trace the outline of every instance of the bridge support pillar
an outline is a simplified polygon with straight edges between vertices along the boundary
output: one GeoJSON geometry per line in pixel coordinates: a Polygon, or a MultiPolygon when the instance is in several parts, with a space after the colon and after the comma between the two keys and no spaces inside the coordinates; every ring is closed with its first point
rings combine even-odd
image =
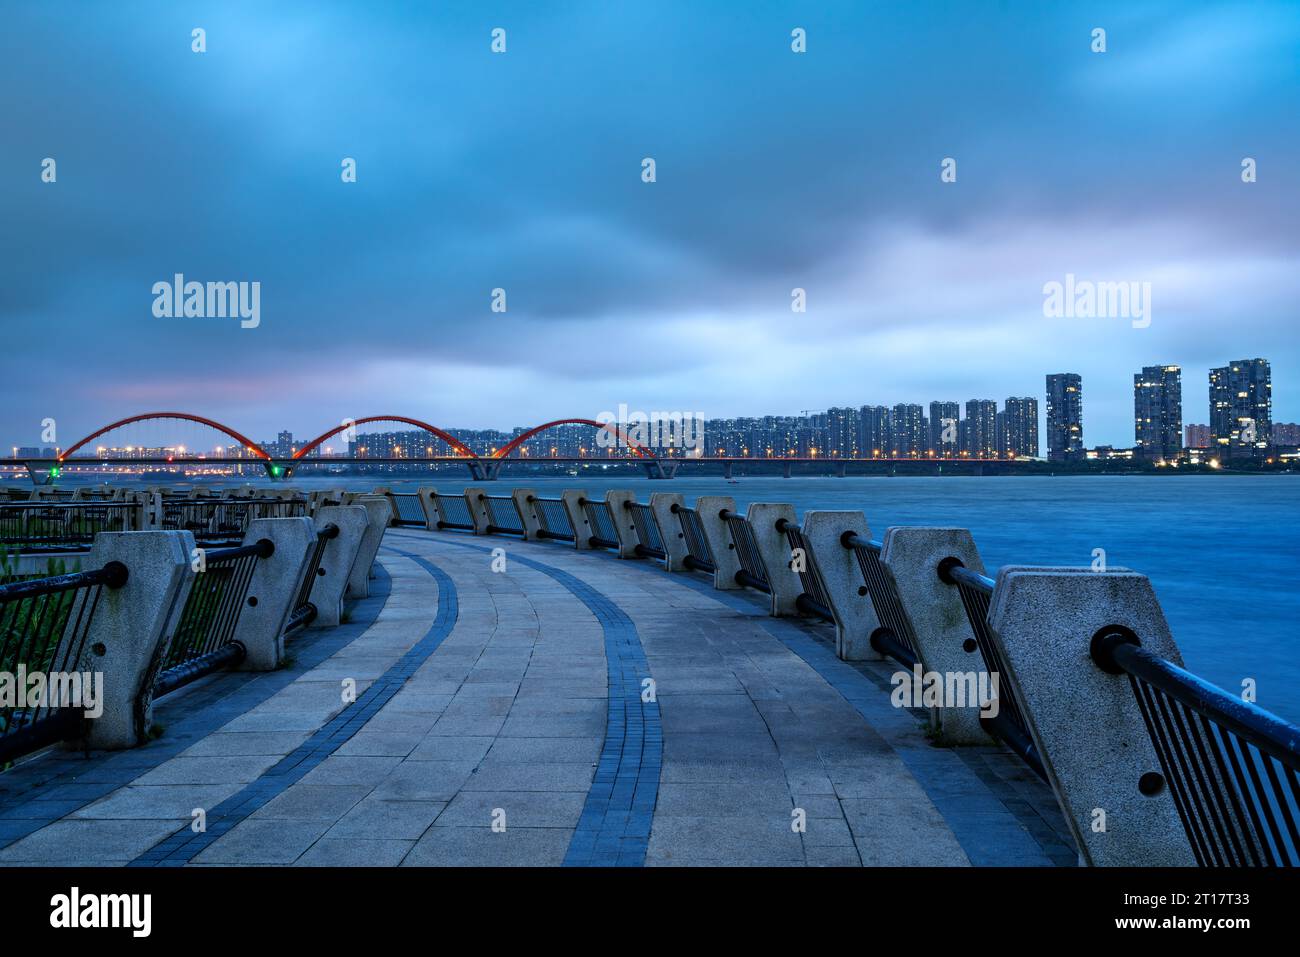
{"type": "Polygon", "coordinates": [[[1148,577],[1125,569],[1095,572],[1088,568],[1039,568],[1010,566],[1001,569],[988,615],[1007,674],[1001,678],[1013,686],[1045,768],[1086,866],[1196,866],[1196,861],[1169,784],[1161,777],[1154,793],[1145,794],[1138,783],[1148,774],[1161,775],[1163,770],[1127,675],[1105,673],[1091,657],[1092,637],[1118,625],[1133,632],[1146,650],[1181,667],[1182,660],[1148,577]]]}
{"type": "Polygon", "coordinates": [[[278,482],[289,480],[295,467],[293,463],[287,463],[271,460],[263,460],[263,465],[269,480],[278,482]]]}
{"type": "Polygon", "coordinates": [[[49,465],[35,465],[28,460],[24,465],[34,486],[45,486],[52,485],[55,479],[59,477],[60,471],[58,464],[52,461],[49,465]]]}
{"type": "Polygon", "coordinates": [[[699,496],[696,501],[695,509],[715,564],[714,587],[718,590],[735,590],[743,587],[735,579],[736,574],[741,568],[729,528],[720,515],[722,510],[735,511],[735,500],[729,496],[699,496]]]}
{"type": "Polygon", "coordinates": [[[733,464],[730,460],[723,463],[723,478],[729,480],[733,477],[733,464]]]}
{"type": "Polygon", "coordinates": [[[648,478],[654,480],[667,480],[675,477],[680,466],[680,461],[655,458],[642,463],[648,478]]]}
{"type": "Polygon", "coordinates": [[[783,477],[789,479],[792,475],[792,464],[788,461],[783,464],[783,477]]]}
{"type": "Polygon", "coordinates": [[[836,477],[843,478],[847,477],[847,463],[843,461],[838,461],[835,473],[836,477]]]}

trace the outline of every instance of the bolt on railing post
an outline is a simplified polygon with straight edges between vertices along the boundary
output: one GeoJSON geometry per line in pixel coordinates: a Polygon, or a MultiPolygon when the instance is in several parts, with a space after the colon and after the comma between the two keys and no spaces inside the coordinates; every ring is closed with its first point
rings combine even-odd
{"type": "Polygon", "coordinates": [[[483,489],[476,486],[465,487],[463,494],[474,526],[473,533],[477,536],[488,535],[491,522],[485,499],[487,492],[483,489]]]}
{"type": "Polygon", "coordinates": [[[625,559],[641,558],[637,551],[637,546],[641,544],[635,525],[630,506],[635,502],[635,492],[628,490],[607,490],[605,499],[618,542],[617,557],[625,559]]]}
{"type": "Polygon", "coordinates": [[[720,513],[724,511],[735,511],[735,500],[729,496],[702,496],[696,499],[695,508],[700,525],[714,559],[714,587],[718,590],[735,590],[744,587],[736,581],[736,573],[742,569],[733,541],[730,530],[720,513]]]}
{"type": "Polygon", "coordinates": [[[1046,771],[1086,866],[1193,866],[1197,863],[1169,787],[1140,788],[1139,782],[1162,769],[1127,676],[1104,671],[1089,654],[1093,637],[1106,628],[1121,626],[1140,637],[1143,648],[1181,667],[1181,657],[1148,577],[1123,568],[1096,573],[1089,568],[1053,568],[1008,565],[999,571],[989,615],[994,638],[1046,771]]]}
{"type": "MultiPolygon", "coordinates": [[[[958,528],[893,527],[886,531],[880,561],[893,580],[903,613],[911,628],[922,671],[942,676],[975,674],[976,678],[987,673],[959,591],[955,586],[942,580],[937,571],[941,562],[950,557],[958,559],[967,567],[983,574],[984,568],[970,530],[958,528]]],[[[978,702],[960,706],[947,702],[931,710],[931,720],[944,742],[954,744],[989,744],[989,736],[981,725],[978,702]]]]}
{"type": "Polygon", "coordinates": [[[863,582],[863,576],[853,551],[842,544],[843,536],[848,532],[870,540],[869,527],[862,512],[814,510],[805,513],[801,527],[811,567],[815,567],[825,587],[836,630],[836,652],[842,660],[876,660],[884,657],[871,646],[870,637],[881,625],[863,582]]]}
{"type": "Polygon", "coordinates": [[[427,531],[437,531],[442,517],[438,506],[436,489],[429,487],[420,487],[417,491],[417,495],[425,520],[425,526],[427,531]]]}
{"type": "Polygon", "coordinates": [[[317,579],[310,590],[310,601],[317,609],[316,626],[335,626],[340,625],[344,602],[353,567],[356,563],[360,547],[370,524],[367,509],[360,505],[327,505],[319,508],[312,520],[318,531],[333,523],[340,532],[328,541],[322,555],[317,579]]]}
{"type": "Polygon", "coordinates": [[[794,505],[783,503],[750,503],[745,517],[751,528],[770,590],[770,615],[775,616],[799,616],[798,599],[804,590],[799,574],[792,567],[794,556],[785,531],[786,524],[797,525],[794,505]]]}
{"type": "Polygon", "coordinates": [[[267,671],[276,669],[284,659],[284,629],[316,541],[316,532],[312,519],[304,517],[254,519],[250,522],[243,539],[245,546],[264,539],[270,541],[274,547],[269,557],[259,559],[249,580],[246,600],[231,638],[244,646],[245,654],[240,670],[267,671]]]}
{"type": "Polygon", "coordinates": [[[354,598],[368,598],[368,584],[373,564],[381,544],[384,533],[392,518],[392,505],[385,496],[362,495],[355,498],[355,504],[364,507],[367,513],[368,525],[357,551],[357,555],[349,578],[347,594],[354,598]]]}
{"type": "Polygon", "coordinates": [[[538,541],[541,525],[535,502],[536,495],[535,490],[527,488],[516,488],[510,493],[515,507],[520,517],[523,530],[523,541],[538,541]]]}
{"type": "Polygon", "coordinates": [[[574,545],[577,550],[587,550],[591,549],[590,538],[593,531],[590,527],[583,504],[588,499],[585,490],[563,490],[560,497],[562,504],[574,533],[574,545]]]}
{"type": "Polygon", "coordinates": [[[128,748],[144,742],[152,722],[154,666],[159,654],[172,639],[195,576],[191,567],[195,539],[186,531],[100,532],[86,559],[85,568],[99,568],[111,562],[119,562],[128,568],[128,579],[120,589],[103,589],[89,627],[78,671],[102,674],[102,714],[90,720],[85,747],[110,750],[128,748]]]}
{"type": "Polygon", "coordinates": [[[684,497],[679,493],[667,493],[655,492],[650,495],[649,505],[652,516],[658,528],[665,554],[665,569],[670,572],[690,571],[684,562],[689,553],[679,516],[673,511],[674,507],[684,507],[684,497]]]}

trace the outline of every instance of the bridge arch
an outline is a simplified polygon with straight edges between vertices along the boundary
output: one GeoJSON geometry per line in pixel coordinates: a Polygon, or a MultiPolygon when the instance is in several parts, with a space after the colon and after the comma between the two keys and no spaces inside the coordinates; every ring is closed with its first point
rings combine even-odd
{"type": "Polygon", "coordinates": [[[373,422],[400,422],[427,431],[445,442],[462,457],[477,459],[479,457],[469,447],[442,429],[417,419],[396,415],[379,415],[364,417],[342,423],[312,440],[298,449],[293,455],[293,459],[301,459],[329,439],[352,427],[373,422]]]}
{"type": "Polygon", "coordinates": [[[625,442],[627,447],[639,458],[657,458],[649,449],[633,439],[624,431],[619,429],[612,423],[605,423],[595,420],[579,418],[569,418],[548,422],[525,431],[500,448],[493,454],[492,458],[506,458],[530,439],[540,433],[557,426],[571,424],[587,425],[611,433],[625,442]]]}
{"type": "Polygon", "coordinates": [[[74,444],[60,454],[57,460],[64,461],[80,448],[107,433],[121,427],[143,421],[161,419],[177,419],[207,426],[224,434],[240,443],[246,449],[260,459],[268,460],[272,457],[255,442],[238,432],[214,420],[188,413],[163,411],[143,413],[116,421],[92,433],[74,444]]]}

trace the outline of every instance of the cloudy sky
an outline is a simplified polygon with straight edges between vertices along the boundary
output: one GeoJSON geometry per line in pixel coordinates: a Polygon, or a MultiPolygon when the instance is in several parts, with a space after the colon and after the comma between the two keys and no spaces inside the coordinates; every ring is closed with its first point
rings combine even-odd
{"type": "Polygon", "coordinates": [[[618,408],[700,411],[711,417],[912,401],[1043,395],[1046,372],[1083,373],[1087,443],[1132,444],[1131,375],[1146,363],[1183,365],[1185,421],[1206,421],[1206,369],[1231,359],[1262,356],[1272,360],[1276,420],[1300,418],[1300,3],[685,2],[223,3],[7,4],[0,12],[0,439],[38,445],[41,419],[56,417],[62,446],[115,417],[161,408],[204,413],[262,440],[282,428],[310,436],[348,417],[397,412],[448,426],[505,428],[618,408]],[[154,317],[152,286],[178,273],[195,280],[261,282],[261,322],[154,317]],[[1043,317],[1043,285],[1070,273],[1083,280],[1151,282],[1151,321],[1043,317]],[[807,313],[791,312],[792,288],[807,289],[807,313]],[[1242,183],[1242,158],[1256,159],[1259,182],[1242,183]],[[957,182],[940,182],[943,158],[957,159],[957,182]],[[506,289],[508,312],[491,312],[491,290],[506,289]],[[791,52],[793,28],[807,30],[807,53],[791,52]],[[341,182],[342,158],[356,159],[357,182],[341,182]],[[193,27],[206,30],[207,53],[191,52],[193,27]],[[1106,53],[1091,52],[1093,28],[1106,29],[1106,53]],[[57,160],[57,182],[41,182],[44,158],[57,160]],[[655,158],[657,182],[642,182],[643,158],[655,158]],[[506,29],[506,53],[490,50],[495,27],[506,29]]]}

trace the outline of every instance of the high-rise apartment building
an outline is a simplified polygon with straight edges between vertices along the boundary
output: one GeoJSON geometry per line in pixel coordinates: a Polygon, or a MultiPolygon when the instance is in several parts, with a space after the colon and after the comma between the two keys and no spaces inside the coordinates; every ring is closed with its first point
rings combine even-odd
{"type": "Polygon", "coordinates": [[[891,419],[889,409],[883,406],[863,406],[859,411],[859,448],[863,457],[888,457],[892,454],[891,419]]]}
{"type": "Polygon", "coordinates": [[[1145,366],[1134,378],[1135,451],[1137,455],[1154,460],[1170,460],[1176,458],[1182,446],[1181,370],[1177,365],[1145,366]]]}
{"type": "Polygon", "coordinates": [[[1211,369],[1209,375],[1211,444],[1227,458],[1259,456],[1266,451],[1271,440],[1272,423],[1271,410],[1271,372],[1268,360],[1257,358],[1233,361],[1226,367],[1211,369]]]}
{"type": "Polygon", "coordinates": [[[960,451],[960,407],[958,402],[940,401],[932,401],[930,405],[929,426],[929,449],[934,451],[936,457],[956,457],[960,451]]]}
{"type": "Polygon", "coordinates": [[[898,457],[925,457],[928,449],[928,431],[923,409],[919,404],[900,403],[892,409],[892,450],[898,457]]]}
{"type": "Polygon", "coordinates": [[[997,403],[993,400],[979,400],[971,399],[966,402],[967,446],[965,450],[973,458],[996,458],[998,454],[997,403]]]}
{"type": "Polygon", "coordinates": [[[1185,429],[1185,447],[1189,449],[1208,449],[1211,445],[1211,431],[1209,426],[1205,424],[1186,424],[1185,429]]]}
{"type": "Polygon", "coordinates": [[[1058,461],[1080,459],[1084,457],[1082,418],[1082,398],[1081,375],[1074,373],[1059,373],[1046,376],[1046,406],[1048,455],[1049,459],[1058,461]]]}
{"type": "Polygon", "coordinates": [[[1039,451],[1038,405],[1034,397],[1008,397],[1004,402],[1003,425],[1000,441],[1000,449],[1002,454],[1013,457],[1038,457],[1039,451]]]}

